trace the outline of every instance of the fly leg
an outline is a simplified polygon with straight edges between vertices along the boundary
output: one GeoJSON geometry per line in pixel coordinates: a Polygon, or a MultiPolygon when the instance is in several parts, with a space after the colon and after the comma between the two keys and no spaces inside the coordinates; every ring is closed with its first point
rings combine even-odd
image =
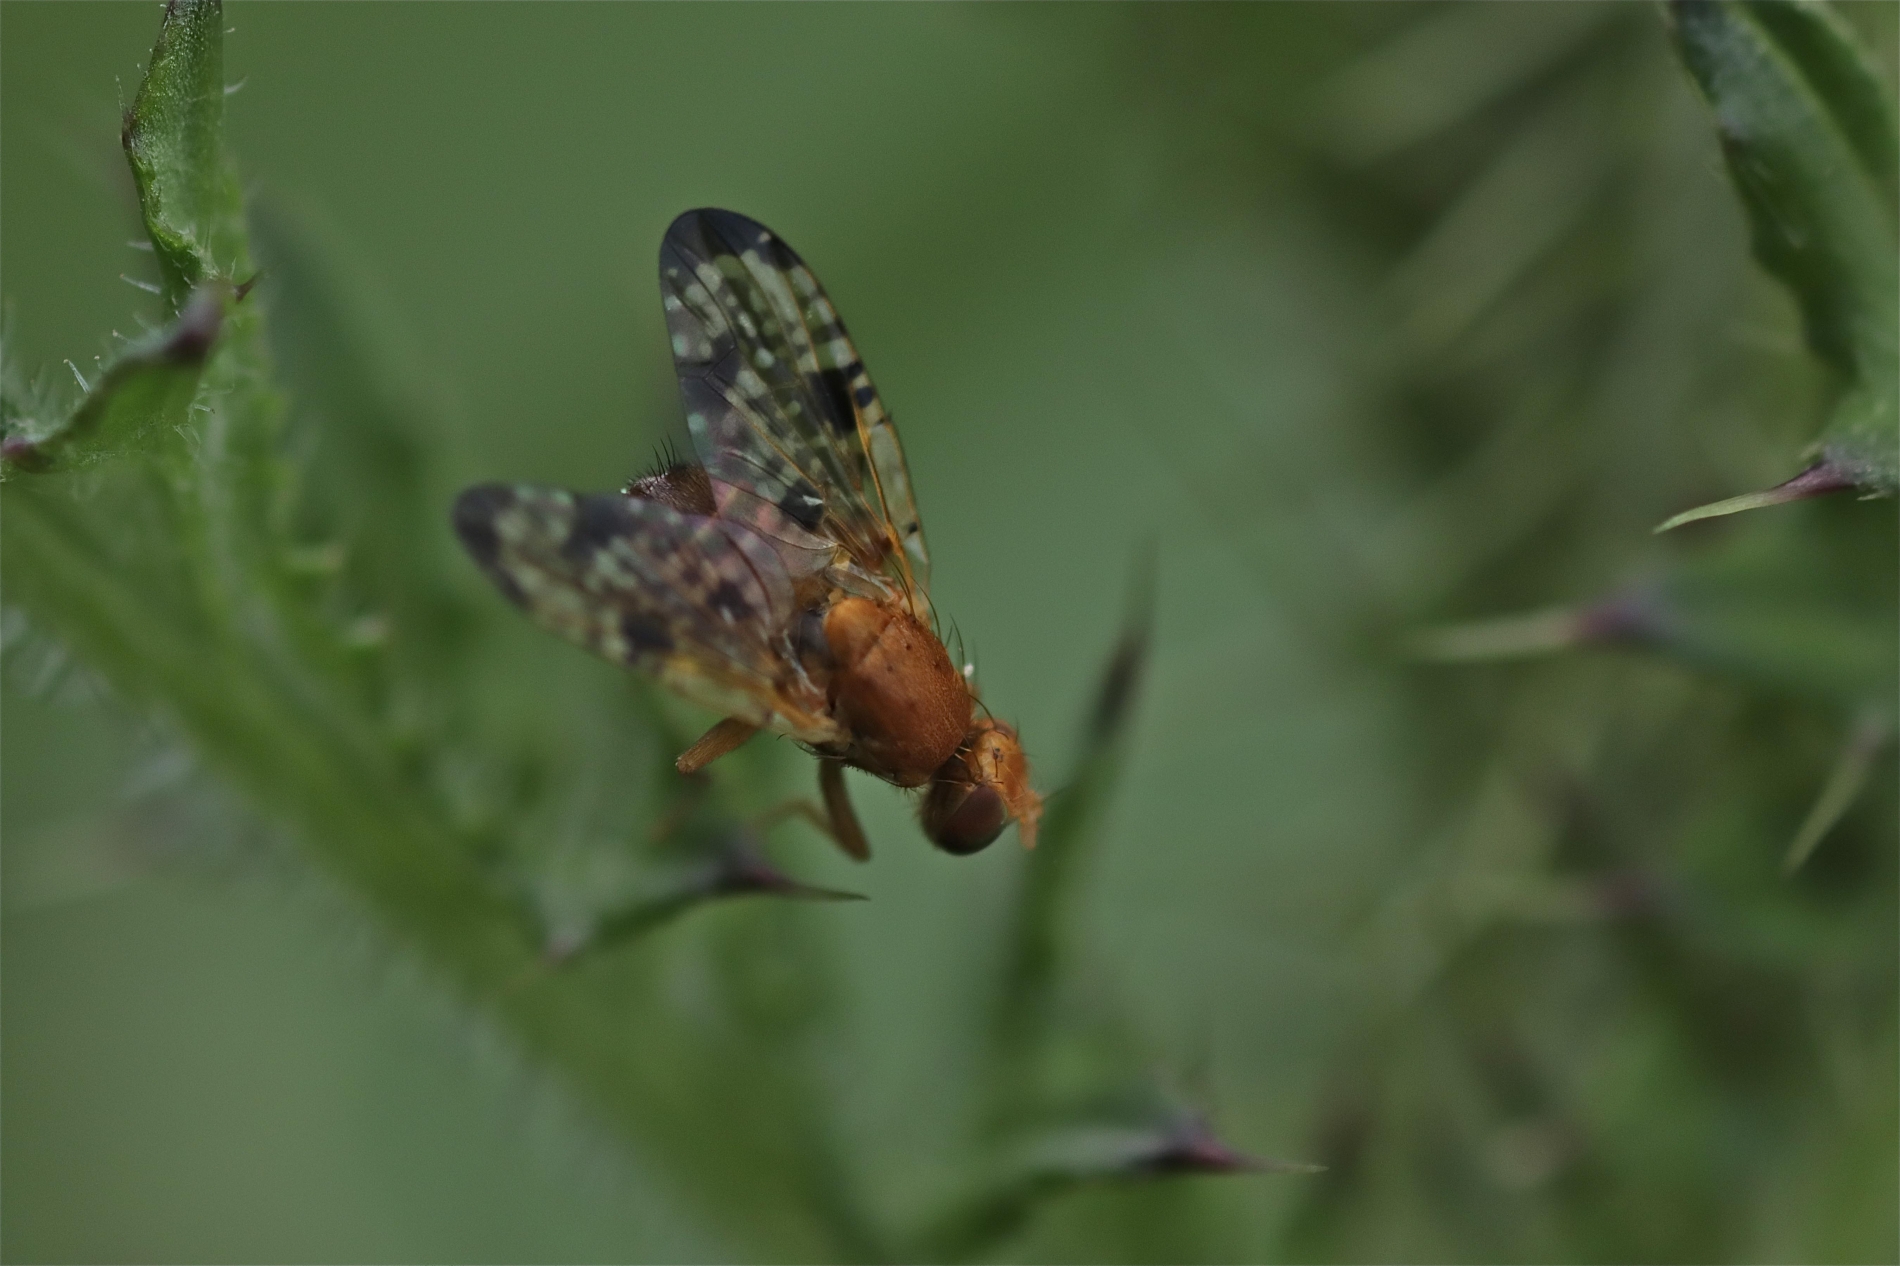
{"type": "Polygon", "coordinates": [[[675,765],[680,773],[689,775],[697,772],[713,761],[741,746],[757,732],[760,727],[736,718],[726,718],[712,727],[696,742],[677,758],[675,765]]]}
{"type": "Polygon", "coordinates": [[[845,764],[841,761],[822,758],[819,763],[819,784],[831,825],[831,834],[842,849],[856,861],[868,861],[871,855],[870,847],[850,801],[844,777],[845,764]]]}
{"type": "Polygon", "coordinates": [[[844,765],[842,761],[819,758],[819,779],[823,808],[803,798],[788,801],[770,810],[758,820],[757,827],[762,832],[791,816],[800,818],[831,838],[847,855],[858,861],[867,861],[871,854],[870,846],[853,809],[843,777],[844,765]]]}

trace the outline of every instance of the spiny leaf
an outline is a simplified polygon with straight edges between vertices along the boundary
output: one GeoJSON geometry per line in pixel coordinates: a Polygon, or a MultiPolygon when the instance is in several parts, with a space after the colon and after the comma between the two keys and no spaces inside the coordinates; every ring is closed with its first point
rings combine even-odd
{"type": "Polygon", "coordinates": [[[1870,363],[1867,381],[1837,404],[1819,445],[1819,461],[1813,469],[1832,472],[1865,493],[1890,496],[1900,489],[1900,409],[1896,405],[1895,375],[1900,368],[1891,357],[1882,363],[1870,363]]]}
{"type": "Polygon", "coordinates": [[[223,156],[223,22],[221,0],[169,0],[147,73],[125,118],[121,137],[134,177],[145,221],[170,301],[176,307],[193,288],[216,276],[233,277],[249,263],[243,256],[241,195],[235,174],[223,156]]]}
{"type": "Polygon", "coordinates": [[[1818,3],[1736,3],[1731,0],[1677,0],[1670,10],[1677,51],[1712,107],[1730,174],[1749,218],[1755,255],[1793,294],[1801,309],[1809,345],[1841,377],[1841,392],[1807,471],[1775,492],[1735,498],[1677,516],[1663,527],[1793,499],[1777,494],[1804,480],[1811,491],[1830,485],[1890,496],[1900,488],[1900,248],[1897,230],[1894,106],[1849,30],[1818,3]]]}
{"type": "Polygon", "coordinates": [[[998,1025],[1005,1044],[1027,1040],[1027,1028],[1045,1005],[1057,971],[1057,947],[1061,940],[1065,901],[1090,830],[1113,787],[1123,742],[1150,651],[1153,617],[1153,559],[1140,562],[1124,628],[1103,670],[1071,781],[1052,796],[1038,847],[1031,854],[1012,921],[998,1025]]]}
{"type": "MultiPolygon", "coordinates": [[[[1891,196],[1891,157],[1872,171],[1864,159],[1867,96],[1879,89],[1842,69],[1860,61],[1843,26],[1826,21],[1818,5],[1778,5],[1774,22],[1761,21],[1766,7],[1708,0],[1681,0],[1672,9],[1677,49],[1712,107],[1729,170],[1749,214],[1756,256],[1793,291],[1803,311],[1810,343],[1822,358],[1849,376],[1863,377],[1872,357],[1892,363],[1895,323],[1895,209],[1891,196]],[[1835,55],[1815,57],[1811,50],[1832,47],[1835,55]]],[[[1884,146],[1894,145],[1889,121],[1884,146]]]]}
{"type": "Polygon", "coordinates": [[[1185,1112],[1143,1127],[1087,1126],[1054,1132],[1037,1141],[1030,1151],[1039,1169],[1079,1179],[1104,1178],[1133,1178],[1198,1173],[1283,1172],[1312,1173],[1324,1168],[1316,1165],[1260,1159],[1238,1152],[1219,1138],[1203,1116],[1185,1112]]]}
{"type": "Polygon", "coordinates": [[[0,480],[15,469],[39,473],[68,469],[123,452],[159,430],[185,426],[203,371],[224,319],[223,301],[212,288],[198,290],[172,325],[130,346],[104,370],[73,412],[63,419],[34,418],[35,406],[10,401],[5,411],[6,434],[0,444],[0,480]]]}
{"type": "Polygon", "coordinates": [[[1793,478],[1767,490],[1743,494],[1681,512],[1660,524],[1653,531],[1659,535],[1692,522],[1721,517],[1749,510],[1787,504],[1855,487],[1855,480],[1843,471],[1827,464],[1812,467],[1793,478]]]}
{"type": "Polygon", "coordinates": [[[547,956],[552,961],[565,962],[583,954],[592,955],[642,937],[690,910],[711,902],[746,896],[765,896],[796,900],[828,902],[865,900],[862,894],[808,884],[789,875],[768,860],[748,831],[731,831],[724,842],[674,874],[654,893],[600,919],[587,937],[579,941],[551,940],[547,956]]]}
{"type": "Polygon", "coordinates": [[[1764,522],[1649,579],[1576,607],[1487,620],[1429,631],[1413,640],[1420,657],[1452,662],[1506,659],[1583,646],[1626,646],[1653,649],[1684,663],[1813,701],[1853,709],[1867,704],[1890,716],[1900,684],[1900,644],[1895,643],[1900,614],[1893,544],[1882,531],[1835,507],[1816,504],[1802,516],[1764,522]]]}
{"type": "Polygon", "coordinates": [[[920,1260],[968,1260],[1018,1231],[1040,1205],[1061,1194],[1089,1183],[1142,1181],[1171,1176],[1260,1173],[1317,1173],[1324,1166],[1262,1159],[1243,1154],[1220,1140],[1201,1116],[1184,1113],[1163,1121],[1135,1126],[1104,1123],[1049,1130],[1027,1141],[1013,1165],[954,1209],[923,1235],[915,1257],[920,1260]]]}
{"type": "Polygon", "coordinates": [[[1577,608],[1557,608],[1455,624],[1425,630],[1410,637],[1408,651],[1417,659],[1446,663],[1485,662],[1534,656],[1569,648],[1618,640],[1622,630],[1623,610],[1617,602],[1605,602],[1577,608]]]}

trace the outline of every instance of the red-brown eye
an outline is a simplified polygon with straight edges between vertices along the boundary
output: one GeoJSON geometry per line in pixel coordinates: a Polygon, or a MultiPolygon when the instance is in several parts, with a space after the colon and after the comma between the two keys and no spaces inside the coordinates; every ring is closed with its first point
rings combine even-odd
{"type": "Polygon", "coordinates": [[[997,838],[1009,821],[1009,813],[1000,794],[992,787],[940,783],[933,787],[926,804],[925,827],[933,842],[944,851],[957,855],[968,855],[982,850],[997,838]],[[957,793],[963,793],[960,803],[949,802],[957,793]]]}

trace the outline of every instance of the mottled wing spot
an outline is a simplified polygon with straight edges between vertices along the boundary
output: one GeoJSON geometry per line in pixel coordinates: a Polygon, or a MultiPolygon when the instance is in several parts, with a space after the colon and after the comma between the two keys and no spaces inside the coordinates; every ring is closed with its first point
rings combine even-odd
{"type": "Polygon", "coordinates": [[[855,415],[851,404],[850,379],[845,371],[833,368],[819,371],[818,378],[828,399],[832,405],[825,420],[837,433],[855,436],[856,426],[855,415]]]}
{"type": "Polygon", "coordinates": [[[616,500],[600,496],[582,498],[570,532],[561,547],[562,554],[573,562],[584,563],[597,551],[609,548],[617,539],[626,535],[632,530],[631,516],[616,500]]]}
{"type": "Polygon", "coordinates": [[[650,655],[663,654],[674,650],[675,642],[662,623],[648,615],[636,612],[627,612],[621,619],[621,633],[628,647],[637,655],[650,655]]]}
{"type": "Polygon", "coordinates": [[[708,600],[710,606],[729,622],[747,619],[752,613],[752,607],[738,586],[732,580],[722,580],[711,591],[708,600]]]}
{"type": "Polygon", "coordinates": [[[512,490],[500,485],[483,485],[467,489],[457,499],[452,513],[453,528],[475,561],[484,568],[491,568],[496,564],[500,543],[494,520],[513,502],[512,490]]]}
{"type": "Polygon", "coordinates": [[[514,505],[514,494],[511,488],[500,485],[483,485],[468,489],[458,497],[452,515],[454,529],[473,559],[511,602],[519,606],[526,606],[526,596],[513,577],[501,565],[501,540],[497,525],[499,518],[514,505]]]}
{"type": "Polygon", "coordinates": [[[823,520],[825,501],[810,484],[801,479],[776,503],[779,510],[807,530],[815,530],[823,520]]]}

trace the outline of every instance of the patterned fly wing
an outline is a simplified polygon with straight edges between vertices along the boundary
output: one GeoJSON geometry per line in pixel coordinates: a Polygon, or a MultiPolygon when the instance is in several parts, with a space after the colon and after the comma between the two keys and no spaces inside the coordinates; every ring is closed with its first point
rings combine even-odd
{"type": "Polygon", "coordinates": [[[826,699],[784,652],[784,631],[794,612],[791,582],[775,549],[736,522],[681,513],[661,503],[615,494],[583,494],[526,485],[483,485],[464,491],[454,509],[454,525],[465,546],[502,592],[545,628],[611,660],[648,671],[670,688],[720,713],[818,745],[843,737],[826,713],[826,699]]]}
{"type": "Polygon", "coordinates": [[[675,219],[660,250],[661,281],[675,364],[696,450],[713,483],[719,513],[772,539],[792,575],[845,570],[835,552],[841,546],[852,565],[923,617],[928,607],[928,556],[899,440],[840,318],[809,269],[788,246],[757,222],[732,212],[700,208],[675,219]]]}

